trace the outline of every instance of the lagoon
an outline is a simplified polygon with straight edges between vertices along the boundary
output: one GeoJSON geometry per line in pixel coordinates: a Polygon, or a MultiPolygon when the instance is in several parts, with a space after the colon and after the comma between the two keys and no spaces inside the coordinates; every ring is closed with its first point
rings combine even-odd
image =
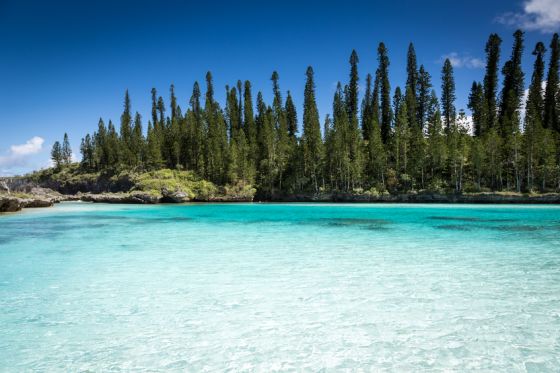
{"type": "Polygon", "coordinates": [[[50,209],[30,209],[18,214],[0,215],[0,371],[321,371],[473,371],[560,371],[560,206],[522,205],[285,204],[195,204],[150,206],[62,203],[50,209]]]}

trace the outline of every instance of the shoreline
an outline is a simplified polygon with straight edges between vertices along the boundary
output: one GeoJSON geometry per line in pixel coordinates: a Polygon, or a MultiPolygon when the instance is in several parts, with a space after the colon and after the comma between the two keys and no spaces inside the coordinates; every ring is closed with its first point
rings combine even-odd
{"type": "Polygon", "coordinates": [[[464,204],[517,205],[560,205],[560,193],[536,194],[510,193],[474,193],[452,194],[426,193],[386,194],[378,195],[333,193],[329,194],[310,194],[278,195],[266,198],[253,198],[234,196],[214,196],[206,198],[190,198],[172,199],[165,196],[139,192],[101,193],[80,193],[73,195],[66,195],[50,190],[40,188],[25,196],[20,196],[16,193],[0,194],[0,213],[21,211],[22,209],[51,207],[60,202],[83,201],[81,202],[116,204],[147,204],[151,205],[160,204],[210,203],[314,203],[379,204],[383,203],[392,204],[440,204],[457,205],[464,204]]]}

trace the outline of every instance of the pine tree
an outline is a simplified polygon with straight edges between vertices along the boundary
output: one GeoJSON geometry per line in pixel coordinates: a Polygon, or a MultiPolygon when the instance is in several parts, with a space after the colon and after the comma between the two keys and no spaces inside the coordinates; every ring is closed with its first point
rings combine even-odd
{"type": "Polygon", "coordinates": [[[371,100],[372,100],[371,107],[373,123],[377,123],[379,127],[381,126],[380,109],[379,94],[380,96],[380,76],[379,69],[377,69],[375,76],[371,100]]]}
{"type": "Polygon", "coordinates": [[[223,115],[218,104],[214,99],[214,92],[212,79],[212,75],[209,71],[206,75],[206,81],[207,85],[206,98],[204,111],[207,130],[206,167],[206,171],[208,179],[217,184],[223,184],[226,180],[228,160],[228,152],[227,129],[223,115]]]}
{"type": "Polygon", "coordinates": [[[279,81],[279,77],[278,72],[274,71],[271,78],[273,85],[273,116],[274,122],[273,122],[276,134],[275,155],[275,164],[278,177],[278,186],[281,190],[287,168],[289,159],[291,158],[292,149],[288,131],[286,113],[284,109],[278,81],[279,81]]]}
{"type": "Polygon", "coordinates": [[[362,103],[362,111],[361,124],[362,136],[365,141],[369,141],[369,136],[371,132],[371,128],[373,124],[373,109],[372,86],[372,78],[371,74],[367,74],[366,79],[366,89],[364,97],[362,103]]]}
{"type": "Polygon", "coordinates": [[[157,131],[150,121],[149,121],[147,132],[147,140],[146,163],[146,169],[156,170],[162,167],[163,163],[160,140],[157,131]]]}
{"type": "Polygon", "coordinates": [[[531,191],[534,185],[535,171],[538,167],[537,160],[537,148],[539,145],[539,138],[542,132],[544,107],[543,92],[542,86],[544,74],[544,55],[546,51],[544,44],[538,41],[532,54],[536,56],[526,106],[524,125],[524,141],[526,165],[526,175],[527,189],[531,191]]]}
{"type": "Polygon", "coordinates": [[[105,169],[109,167],[109,153],[107,141],[107,129],[101,117],[98,123],[98,129],[94,136],[95,148],[95,157],[98,169],[105,169]]]}
{"type": "Polygon", "coordinates": [[[387,144],[389,140],[390,136],[392,118],[390,92],[391,91],[388,73],[389,63],[388,52],[383,42],[380,42],[378,49],[379,75],[380,85],[380,96],[381,118],[381,130],[383,142],[387,144]]]}
{"type": "Polygon", "coordinates": [[[61,150],[62,154],[62,162],[67,165],[69,165],[72,161],[72,151],[70,146],[69,139],[67,133],[64,133],[64,136],[61,150]]]}
{"type": "Polygon", "coordinates": [[[151,109],[152,121],[153,126],[157,126],[158,121],[157,110],[157,92],[155,88],[152,88],[151,91],[152,105],[151,109]]]}
{"type": "Polygon", "coordinates": [[[421,189],[425,189],[425,185],[427,177],[426,173],[427,161],[427,141],[422,128],[416,125],[409,129],[410,136],[409,165],[409,172],[416,186],[417,184],[421,189]]]}
{"type": "Polygon", "coordinates": [[[385,147],[382,140],[380,124],[378,116],[372,115],[372,123],[368,137],[368,141],[365,142],[366,152],[366,164],[365,168],[366,184],[375,187],[378,192],[385,190],[385,178],[387,163],[387,159],[385,147]]]}
{"type": "Polygon", "coordinates": [[[293,102],[292,95],[291,97],[290,91],[288,91],[285,105],[285,109],[287,122],[288,132],[291,138],[295,138],[297,134],[298,130],[297,115],[296,108],[293,102]]]}
{"type": "Polygon", "coordinates": [[[316,103],[315,94],[314,73],[312,67],[308,66],[306,73],[307,77],[304,94],[303,127],[303,134],[302,138],[304,165],[304,176],[310,179],[315,193],[319,192],[319,181],[321,177],[320,173],[321,171],[323,159],[323,146],[318,112],[316,103]]]}
{"type": "Polygon", "coordinates": [[[560,131],[560,124],[558,106],[559,84],[560,46],[559,36],[556,32],[553,36],[550,46],[551,53],[547,78],[547,83],[545,93],[543,127],[547,129],[555,129],[556,131],[560,131]]]}
{"type": "Polygon", "coordinates": [[[409,112],[407,106],[406,95],[403,97],[400,87],[397,87],[395,91],[393,109],[396,114],[395,121],[395,127],[393,139],[393,153],[395,165],[395,169],[397,173],[401,178],[405,185],[404,186],[406,190],[409,186],[408,165],[408,156],[410,135],[408,119],[409,112]]]}
{"type": "Polygon", "coordinates": [[[408,122],[411,127],[420,125],[420,123],[417,123],[417,104],[418,100],[417,95],[417,88],[419,80],[419,73],[417,68],[417,64],[416,55],[414,47],[410,42],[407,55],[407,79],[405,89],[405,94],[408,111],[408,122]]]}
{"type": "Polygon", "coordinates": [[[441,87],[442,91],[441,100],[442,110],[442,114],[444,118],[444,123],[446,130],[449,130],[451,124],[455,121],[456,113],[455,105],[454,104],[456,96],[455,95],[455,85],[453,73],[453,68],[449,59],[446,59],[443,66],[442,71],[442,85],[441,87]]]}
{"type": "Polygon", "coordinates": [[[107,130],[106,143],[106,147],[108,154],[108,164],[109,168],[115,170],[121,167],[122,163],[121,150],[119,138],[116,129],[111,120],[109,120],[107,130]]]}
{"type": "Polygon", "coordinates": [[[524,92],[524,74],[521,67],[521,61],[523,49],[523,31],[517,30],[514,34],[514,42],[511,57],[505,64],[502,70],[504,77],[503,88],[501,94],[501,100],[499,118],[499,133],[503,140],[503,159],[504,163],[502,169],[506,172],[500,177],[504,182],[509,190],[513,185],[518,192],[520,189],[520,139],[520,125],[519,110],[524,92]]]}
{"type": "Polygon", "coordinates": [[[132,133],[131,146],[131,151],[134,157],[134,165],[136,166],[140,165],[145,162],[145,158],[146,158],[144,146],[145,140],[143,136],[143,131],[142,126],[141,115],[136,111],[132,133]]]}
{"type": "Polygon", "coordinates": [[[358,64],[359,60],[358,56],[355,50],[352,51],[349,61],[351,66],[350,75],[350,80],[348,88],[348,92],[346,106],[348,111],[349,119],[350,123],[357,125],[358,107],[358,82],[359,80],[357,64],[358,64]]]}
{"type": "Polygon", "coordinates": [[[251,88],[251,84],[249,81],[245,81],[244,86],[244,109],[243,113],[244,117],[244,128],[247,139],[249,150],[250,166],[254,174],[257,168],[258,154],[257,129],[253,112],[253,106],[251,88]]]}
{"type": "Polygon", "coordinates": [[[90,171],[94,169],[95,165],[94,152],[94,144],[91,136],[88,133],[81,141],[80,151],[82,155],[81,167],[86,170],[90,171]]]}
{"type": "Polygon", "coordinates": [[[452,122],[447,134],[449,168],[449,185],[453,186],[455,192],[457,193],[462,191],[463,185],[463,179],[464,169],[468,153],[469,145],[467,141],[467,121],[466,116],[463,110],[460,110],[458,119],[452,122]]]}
{"type": "Polygon", "coordinates": [[[258,171],[259,169],[259,179],[258,181],[260,189],[264,194],[270,196],[274,194],[274,186],[277,173],[276,148],[276,131],[274,127],[274,116],[272,108],[266,106],[263,99],[261,91],[257,93],[257,110],[258,114],[256,120],[258,132],[259,154],[258,171]]]}
{"type": "Polygon", "coordinates": [[[163,98],[159,95],[157,102],[157,114],[158,118],[154,126],[155,135],[157,136],[160,146],[160,150],[162,157],[163,162],[169,167],[170,161],[170,156],[169,154],[170,150],[167,146],[168,134],[168,129],[166,125],[165,106],[163,98]]]}
{"type": "Polygon", "coordinates": [[[185,142],[186,140],[187,168],[195,171],[199,176],[204,177],[205,173],[205,155],[206,133],[204,122],[204,114],[202,110],[200,100],[201,94],[198,82],[194,82],[192,93],[189,101],[190,107],[187,113],[187,125],[185,142]]]}
{"type": "Polygon", "coordinates": [[[485,50],[486,54],[486,71],[483,84],[485,102],[484,109],[486,113],[486,122],[481,128],[481,135],[487,131],[493,128],[497,125],[497,101],[498,79],[498,65],[500,57],[500,47],[502,40],[497,34],[491,34],[486,44],[485,50]]]}
{"type": "Polygon", "coordinates": [[[347,143],[350,160],[350,181],[352,188],[353,188],[359,185],[361,180],[363,158],[362,154],[361,135],[358,120],[358,86],[359,78],[357,65],[359,61],[357,53],[353,50],[349,59],[350,67],[350,78],[348,86],[345,87],[345,94],[346,108],[348,112],[349,120],[349,124],[346,141],[347,143]]]}
{"type": "Polygon", "coordinates": [[[172,122],[177,116],[177,100],[175,95],[174,86],[175,85],[171,84],[170,89],[170,99],[171,117],[172,122]]]}
{"type": "Polygon", "coordinates": [[[229,179],[232,183],[236,183],[239,181],[245,182],[252,178],[249,161],[249,149],[247,143],[246,137],[241,124],[241,109],[237,95],[237,88],[232,88],[227,95],[226,112],[226,116],[230,133],[229,174],[229,179]]]}
{"type": "Polygon", "coordinates": [[[430,104],[430,99],[432,86],[431,79],[431,75],[425,70],[422,64],[419,69],[418,75],[417,90],[417,103],[416,101],[417,109],[417,122],[420,127],[423,128],[428,119],[427,116],[428,108],[430,104]]]}
{"type": "Polygon", "coordinates": [[[52,148],[51,153],[51,159],[54,164],[56,169],[60,169],[64,161],[61,145],[59,141],[55,141],[52,148]]]}
{"type": "Polygon", "coordinates": [[[122,160],[127,166],[131,166],[133,163],[133,157],[131,149],[132,133],[132,125],[131,108],[131,104],[129,94],[127,89],[125,93],[124,104],[124,108],[123,112],[121,116],[120,133],[120,144],[121,148],[120,152],[122,156],[122,160]]]}
{"type": "Polygon", "coordinates": [[[350,127],[348,120],[348,111],[346,107],[346,103],[340,82],[339,82],[334,96],[333,105],[333,131],[332,148],[328,155],[333,158],[334,169],[333,180],[334,188],[340,190],[351,191],[351,157],[348,146],[348,135],[350,127]]]}
{"type": "Polygon", "coordinates": [[[484,90],[482,84],[475,81],[471,87],[471,92],[469,96],[468,107],[472,111],[472,116],[474,135],[478,137],[482,135],[482,129],[486,122],[485,102],[484,95],[484,90]]]}
{"type": "Polygon", "coordinates": [[[524,88],[524,75],[521,66],[521,61],[523,49],[523,31],[517,30],[514,34],[515,39],[511,57],[505,64],[502,70],[504,77],[503,88],[501,94],[501,101],[499,117],[500,130],[503,137],[510,136],[519,129],[519,123],[518,112],[523,94],[524,88]]]}
{"type": "Polygon", "coordinates": [[[431,183],[430,188],[432,190],[438,190],[442,189],[442,172],[443,172],[447,157],[447,151],[445,143],[445,138],[443,134],[442,116],[439,107],[439,103],[435,91],[432,91],[430,98],[430,103],[427,114],[428,120],[428,165],[430,172],[431,183]]]}

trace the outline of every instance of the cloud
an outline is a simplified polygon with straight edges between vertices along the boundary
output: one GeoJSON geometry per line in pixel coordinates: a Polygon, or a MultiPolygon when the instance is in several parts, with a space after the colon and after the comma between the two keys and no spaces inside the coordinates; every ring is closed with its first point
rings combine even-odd
{"type": "Polygon", "coordinates": [[[12,145],[6,155],[0,157],[0,174],[10,174],[19,167],[23,167],[28,165],[32,156],[42,151],[44,142],[44,139],[38,136],[35,136],[24,143],[26,144],[12,145]]]}
{"type": "Polygon", "coordinates": [[[539,31],[543,33],[552,32],[556,31],[560,26],[560,1],[556,0],[528,0],[523,2],[522,11],[520,12],[508,12],[496,17],[496,22],[511,26],[518,27],[525,30],[534,31],[539,31]]]}
{"type": "Polygon", "coordinates": [[[28,140],[25,144],[17,145],[12,145],[10,148],[11,153],[15,156],[25,156],[31,154],[35,154],[42,150],[42,146],[44,142],[43,138],[36,136],[28,140]]]}
{"type": "Polygon", "coordinates": [[[439,63],[443,63],[447,59],[449,59],[451,63],[454,68],[463,68],[476,69],[483,68],[485,65],[483,60],[479,58],[473,57],[467,54],[462,55],[456,52],[452,52],[442,56],[439,63]]]}

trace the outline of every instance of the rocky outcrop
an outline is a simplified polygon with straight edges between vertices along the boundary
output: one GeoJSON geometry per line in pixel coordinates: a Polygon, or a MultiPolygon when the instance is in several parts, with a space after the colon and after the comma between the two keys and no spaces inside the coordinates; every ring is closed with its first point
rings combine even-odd
{"type": "Polygon", "coordinates": [[[23,208],[31,208],[50,207],[55,203],[60,201],[55,198],[51,198],[44,196],[36,196],[32,195],[28,197],[20,197],[4,194],[0,194],[0,212],[13,212],[21,210],[23,208]]]}
{"type": "Polygon", "coordinates": [[[5,195],[0,195],[0,212],[15,212],[21,210],[23,206],[22,205],[22,200],[19,198],[11,196],[5,195]]]}
{"type": "Polygon", "coordinates": [[[241,195],[215,195],[217,196],[212,196],[205,200],[201,200],[199,199],[196,201],[207,202],[253,202],[253,196],[241,195]]]}
{"type": "Polygon", "coordinates": [[[162,198],[161,196],[160,202],[167,203],[182,203],[189,202],[191,199],[188,194],[180,190],[172,191],[167,190],[166,188],[162,188],[161,192],[162,198]]]}
{"type": "Polygon", "coordinates": [[[6,180],[0,180],[0,192],[3,192],[10,193],[10,188],[6,180]]]}
{"type": "Polygon", "coordinates": [[[159,196],[155,196],[151,194],[140,192],[134,192],[130,193],[109,193],[91,194],[93,193],[78,194],[77,198],[82,201],[89,202],[105,203],[122,204],[154,204],[159,202],[159,196]]]}

